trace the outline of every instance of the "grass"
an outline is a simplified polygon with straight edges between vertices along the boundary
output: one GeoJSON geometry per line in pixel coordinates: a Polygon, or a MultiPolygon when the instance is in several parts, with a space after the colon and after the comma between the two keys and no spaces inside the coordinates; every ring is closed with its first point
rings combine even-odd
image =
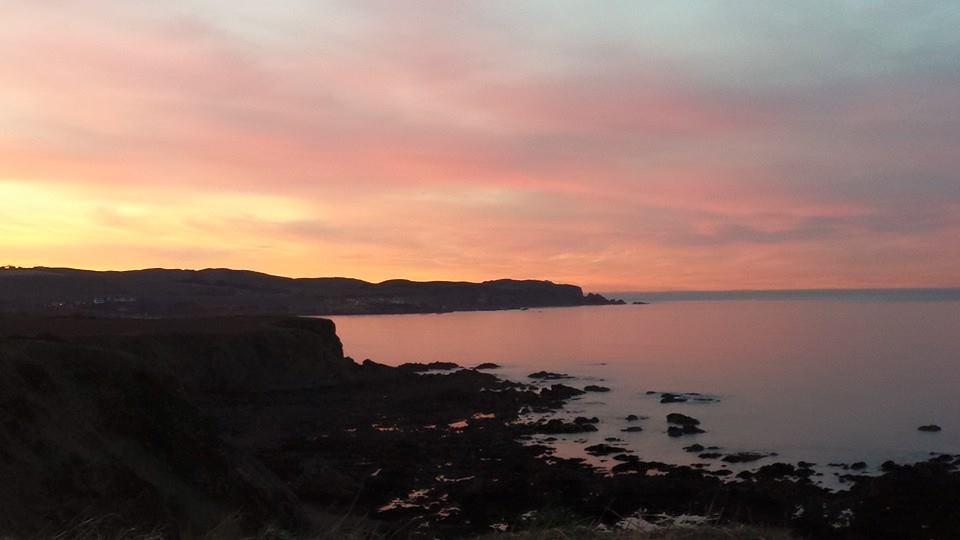
{"type": "MultiPolygon", "coordinates": [[[[649,532],[603,531],[587,527],[563,527],[529,530],[518,532],[496,532],[473,537],[472,540],[758,540],[792,540],[796,538],[784,530],[743,526],[722,527],[718,526],[703,526],[699,527],[668,527],[649,532]]],[[[184,537],[189,540],[330,540],[334,539],[353,540],[388,540],[393,536],[381,535],[374,530],[328,531],[303,535],[277,529],[268,528],[253,536],[245,536],[235,531],[212,531],[199,537],[184,537]]],[[[56,540],[166,540],[171,537],[159,531],[142,531],[131,529],[109,533],[95,532],[88,530],[71,530],[43,539],[56,540]]],[[[13,537],[0,537],[0,540],[21,540],[13,537]]]]}
{"type": "Polygon", "coordinates": [[[118,516],[111,514],[78,520],[57,531],[49,531],[27,536],[7,536],[0,534],[0,540],[166,540],[173,538],[184,540],[386,540],[387,536],[380,534],[375,523],[362,518],[350,518],[331,515],[318,516],[310,533],[294,532],[278,527],[266,527],[254,535],[244,534],[241,524],[241,517],[238,513],[228,516],[210,530],[198,533],[188,530],[182,530],[175,533],[163,528],[133,527],[120,524],[118,516]]]}
{"type": "MultiPolygon", "coordinates": [[[[390,540],[405,537],[403,529],[389,534],[382,531],[376,522],[362,517],[355,518],[325,514],[314,515],[314,525],[311,532],[293,532],[280,528],[268,527],[251,536],[242,532],[240,515],[236,514],[227,517],[211,530],[198,534],[183,530],[174,535],[161,529],[119,528],[116,516],[108,515],[76,522],[56,533],[39,535],[25,538],[0,536],[0,540],[166,540],[173,537],[188,540],[390,540]]],[[[788,540],[797,538],[783,529],[736,525],[663,525],[644,531],[628,531],[599,527],[593,522],[572,520],[569,514],[547,511],[522,524],[522,529],[514,532],[494,532],[466,537],[472,540],[788,540]]]]}
{"type": "Polygon", "coordinates": [[[510,533],[493,533],[479,537],[475,540],[645,540],[649,539],[674,540],[791,540],[796,538],[784,530],[743,526],[698,526],[696,527],[666,527],[648,532],[616,531],[603,531],[588,527],[564,527],[539,529],[510,533]]]}

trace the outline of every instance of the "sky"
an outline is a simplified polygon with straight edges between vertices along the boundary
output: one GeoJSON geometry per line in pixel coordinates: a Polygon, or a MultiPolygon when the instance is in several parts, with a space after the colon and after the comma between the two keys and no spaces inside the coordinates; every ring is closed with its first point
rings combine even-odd
{"type": "Polygon", "coordinates": [[[960,2],[945,1],[587,0],[394,1],[252,1],[132,2],[128,0],[0,0],[0,264],[60,266],[101,269],[233,267],[291,276],[348,276],[377,281],[393,278],[468,280],[531,278],[576,283],[592,290],[960,286],[960,2]]]}

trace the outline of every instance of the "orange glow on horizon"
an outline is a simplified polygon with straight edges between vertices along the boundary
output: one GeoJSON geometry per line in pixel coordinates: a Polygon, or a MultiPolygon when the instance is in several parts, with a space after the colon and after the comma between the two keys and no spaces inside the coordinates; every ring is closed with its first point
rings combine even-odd
{"type": "Polygon", "coordinates": [[[924,63],[928,35],[905,34],[911,25],[879,21],[873,48],[867,51],[842,45],[863,42],[863,29],[832,16],[829,35],[851,58],[795,51],[702,8],[678,11],[666,6],[641,20],[602,11],[580,18],[548,5],[521,11],[498,6],[438,8],[411,18],[409,8],[328,1],[313,7],[265,4],[224,7],[212,2],[184,8],[98,0],[94,6],[20,2],[5,9],[8,29],[0,43],[0,264],[108,269],[233,267],[295,277],[348,276],[364,279],[483,280],[510,277],[572,282],[592,291],[694,289],[960,286],[960,156],[953,147],[960,133],[953,119],[960,102],[953,71],[924,63]]]}

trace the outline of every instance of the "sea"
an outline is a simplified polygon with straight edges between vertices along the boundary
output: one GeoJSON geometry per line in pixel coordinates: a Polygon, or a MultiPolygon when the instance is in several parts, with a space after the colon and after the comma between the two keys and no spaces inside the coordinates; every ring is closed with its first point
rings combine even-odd
{"type": "Polygon", "coordinates": [[[574,400],[552,418],[598,417],[597,432],[564,436],[549,442],[558,457],[583,458],[604,469],[617,463],[610,458],[587,455],[583,448],[615,438],[610,444],[629,449],[642,460],[739,471],[775,462],[814,462],[820,484],[841,490],[850,464],[864,461],[866,469],[855,473],[876,474],[885,460],[903,463],[925,460],[937,453],[960,454],[960,289],[904,290],[740,291],[704,292],[613,292],[606,295],[641,304],[455,313],[333,317],[347,355],[391,365],[409,362],[454,362],[467,367],[490,361],[503,366],[490,372],[513,381],[541,385],[557,382],[580,388],[589,385],[608,387],[610,392],[589,393],[574,400]],[[751,452],[773,454],[752,463],[736,464],[705,458],[683,449],[695,444],[720,447],[719,453],[751,452]],[[697,418],[705,434],[668,437],[666,415],[677,412],[697,418]],[[528,375],[543,370],[571,376],[561,381],[537,382],[528,375]],[[687,402],[662,403],[662,392],[688,395],[687,402]],[[940,425],[940,432],[922,432],[919,425],[940,425]],[[641,426],[642,432],[623,432],[628,426],[641,426]],[[638,415],[642,420],[627,422],[627,415],[638,415]]]}

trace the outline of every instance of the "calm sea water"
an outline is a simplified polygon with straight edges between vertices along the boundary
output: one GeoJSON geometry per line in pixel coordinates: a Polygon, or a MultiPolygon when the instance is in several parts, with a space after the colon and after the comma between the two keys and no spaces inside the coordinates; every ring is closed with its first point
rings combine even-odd
{"type": "Polygon", "coordinates": [[[615,435],[643,459],[679,463],[704,462],[681,448],[694,443],[722,446],[726,452],[751,451],[778,452],[777,460],[818,462],[827,479],[835,475],[826,463],[866,461],[874,471],[883,460],[912,461],[926,459],[930,452],[960,453],[960,302],[838,297],[784,300],[675,301],[640,305],[587,307],[418,315],[334,317],[347,354],[357,359],[371,358],[383,363],[451,361],[467,366],[483,362],[501,363],[500,376],[529,383],[528,373],[541,370],[565,372],[576,377],[569,385],[601,384],[612,389],[609,393],[591,394],[571,403],[564,415],[599,416],[600,432],[568,437],[558,443],[559,455],[583,457],[582,448],[615,435]],[[667,437],[665,414],[676,411],[699,418],[708,433],[678,438],[667,437]],[[718,404],[662,404],[646,391],[699,392],[719,397],[718,404]],[[622,433],[627,413],[648,416],[641,433],[622,433]],[[917,426],[932,423],[941,425],[941,433],[919,433],[917,426]]]}

